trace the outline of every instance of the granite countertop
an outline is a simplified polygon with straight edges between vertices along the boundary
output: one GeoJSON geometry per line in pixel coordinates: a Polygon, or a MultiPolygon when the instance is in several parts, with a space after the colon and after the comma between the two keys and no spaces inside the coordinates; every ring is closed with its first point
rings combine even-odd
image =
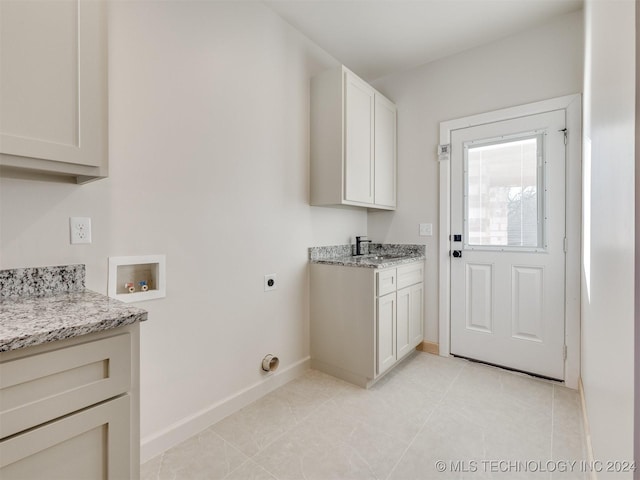
{"type": "Polygon", "coordinates": [[[368,246],[368,253],[360,256],[352,255],[353,245],[340,245],[324,247],[314,247],[309,249],[309,263],[380,269],[388,268],[415,262],[426,258],[424,245],[386,244],[381,244],[373,243],[368,246]]]}
{"type": "Polygon", "coordinates": [[[111,329],[147,320],[146,311],[84,288],[84,265],[62,267],[45,267],[38,269],[20,269],[0,271],[0,352],[4,352],[111,329]]]}

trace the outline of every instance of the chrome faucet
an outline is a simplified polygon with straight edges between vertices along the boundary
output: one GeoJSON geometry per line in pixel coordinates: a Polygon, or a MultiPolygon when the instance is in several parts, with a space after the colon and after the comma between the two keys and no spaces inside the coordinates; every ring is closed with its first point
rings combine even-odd
{"type": "Polygon", "coordinates": [[[356,236],[356,251],[355,255],[358,256],[363,255],[362,248],[362,244],[365,243],[370,243],[373,241],[369,240],[364,240],[362,239],[367,237],[365,236],[356,236]]]}

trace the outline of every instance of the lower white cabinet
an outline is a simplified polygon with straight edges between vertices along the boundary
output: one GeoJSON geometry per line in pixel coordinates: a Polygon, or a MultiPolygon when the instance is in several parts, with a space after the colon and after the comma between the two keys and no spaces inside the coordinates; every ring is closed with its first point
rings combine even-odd
{"type": "MultiPolygon", "coordinates": [[[[422,263],[403,267],[399,267],[395,275],[397,282],[402,282],[402,277],[413,277],[418,283],[412,285],[377,298],[378,358],[377,373],[381,374],[413,350],[423,339],[423,287],[422,278],[423,274],[422,263]]],[[[381,272],[385,279],[389,277],[389,272],[381,272]]]]}
{"type": "Polygon", "coordinates": [[[424,260],[385,269],[374,269],[322,264],[310,264],[311,300],[311,361],[312,367],[367,388],[412,351],[423,341],[423,292],[424,260]]]}
{"type": "Polygon", "coordinates": [[[135,324],[107,331],[8,352],[0,353],[0,476],[3,480],[52,478],[92,480],[139,479],[139,325],[135,324]]]}

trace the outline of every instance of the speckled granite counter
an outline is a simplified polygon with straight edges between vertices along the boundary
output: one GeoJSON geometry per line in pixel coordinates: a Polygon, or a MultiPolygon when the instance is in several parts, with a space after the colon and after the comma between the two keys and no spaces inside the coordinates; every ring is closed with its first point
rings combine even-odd
{"type": "Polygon", "coordinates": [[[425,245],[402,244],[381,244],[373,243],[368,246],[368,254],[360,256],[352,255],[353,245],[341,245],[321,247],[313,247],[309,249],[309,259],[310,263],[369,268],[383,269],[414,262],[425,259],[425,245]]]}
{"type": "Polygon", "coordinates": [[[0,352],[13,350],[115,328],[146,320],[148,312],[84,288],[84,265],[73,266],[18,269],[0,271],[0,352]]]}

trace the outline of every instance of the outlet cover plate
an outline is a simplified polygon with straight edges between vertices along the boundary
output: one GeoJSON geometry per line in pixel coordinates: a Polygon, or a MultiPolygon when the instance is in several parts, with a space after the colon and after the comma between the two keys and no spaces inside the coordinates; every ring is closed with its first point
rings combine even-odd
{"type": "Polygon", "coordinates": [[[422,236],[432,236],[432,224],[428,223],[422,223],[420,224],[419,225],[419,235],[422,236]]]}
{"type": "Polygon", "coordinates": [[[91,225],[91,217],[70,217],[69,221],[70,229],[70,244],[92,244],[91,225]]]}

